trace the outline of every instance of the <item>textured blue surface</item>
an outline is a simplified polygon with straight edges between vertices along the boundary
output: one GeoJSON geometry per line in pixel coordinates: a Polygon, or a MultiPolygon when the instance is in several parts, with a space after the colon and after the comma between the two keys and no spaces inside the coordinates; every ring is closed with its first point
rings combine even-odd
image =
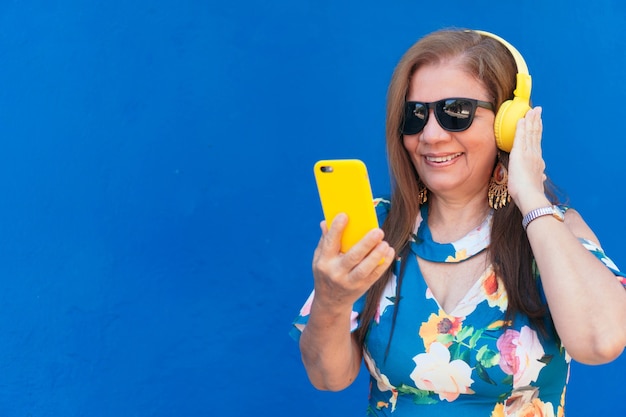
{"type": "MultiPolygon", "coordinates": [[[[311,168],[318,158],[357,157],[368,162],[375,194],[388,192],[383,140],[385,91],[393,67],[403,51],[421,35],[444,26],[464,26],[497,32],[518,47],[527,60],[534,78],[533,102],[544,106],[545,152],[549,174],[560,184],[600,237],[606,251],[625,269],[626,257],[621,249],[626,225],[622,212],[607,212],[605,207],[624,207],[622,156],[625,148],[620,116],[605,113],[625,96],[623,43],[626,37],[624,4],[610,0],[498,3],[498,9],[454,0],[446,2],[380,1],[219,2],[202,0],[103,1],[51,0],[7,0],[0,3],[0,191],[0,331],[0,416],[328,416],[363,415],[368,381],[364,378],[342,393],[319,393],[308,384],[296,347],[286,332],[311,287],[310,258],[318,237],[319,208],[311,168]]],[[[599,367],[574,366],[568,399],[569,417],[593,415],[626,415],[626,406],[619,398],[626,361],[599,367]]]]}

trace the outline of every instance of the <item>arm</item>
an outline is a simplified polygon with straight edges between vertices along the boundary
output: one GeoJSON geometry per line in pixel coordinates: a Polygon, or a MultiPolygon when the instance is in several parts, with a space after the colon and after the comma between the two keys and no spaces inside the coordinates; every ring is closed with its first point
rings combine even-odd
{"type": "Polygon", "coordinates": [[[315,284],[315,294],[308,322],[300,338],[300,346],[303,362],[310,380],[316,388],[324,390],[341,390],[350,385],[359,373],[362,357],[361,348],[351,334],[350,319],[353,305],[385,271],[394,259],[394,251],[383,239],[383,232],[379,229],[372,230],[364,238],[345,254],[340,253],[341,236],[347,223],[347,216],[337,216],[329,231],[322,222],[322,237],[314,254],[313,269],[315,284]]]}
{"type": "MultiPolygon", "coordinates": [[[[626,292],[619,281],[605,265],[580,244],[579,237],[588,239],[600,245],[595,235],[576,211],[567,210],[564,224],[549,216],[543,216],[531,222],[527,229],[527,235],[532,248],[555,326],[563,344],[571,356],[579,362],[590,364],[606,363],[618,357],[626,346],[626,292]]],[[[533,209],[550,205],[543,188],[545,164],[541,155],[541,108],[536,108],[528,112],[526,117],[519,122],[513,149],[510,156],[509,169],[509,190],[517,206],[524,215],[533,209]]]]}
{"type": "Polygon", "coordinates": [[[623,350],[626,343],[626,292],[620,282],[610,270],[578,241],[577,237],[585,237],[600,246],[596,237],[577,212],[568,209],[564,225],[549,216],[537,219],[528,226],[527,234],[542,278],[544,289],[555,325],[564,345],[572,357],[581,363],[596,364],[605,363],[617,358],[623,350]]]}

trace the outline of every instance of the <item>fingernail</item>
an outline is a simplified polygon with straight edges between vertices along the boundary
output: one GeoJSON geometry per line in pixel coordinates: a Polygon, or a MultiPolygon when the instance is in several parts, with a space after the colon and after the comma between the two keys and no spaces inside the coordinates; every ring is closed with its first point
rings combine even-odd
{"type": "Polygon", "coordinates": [[[347,216],[345,213],[338,213],[335,217],[333,221],[337,221],[342,224],[346,222],[347,222],[348,217],[347,216]]]}

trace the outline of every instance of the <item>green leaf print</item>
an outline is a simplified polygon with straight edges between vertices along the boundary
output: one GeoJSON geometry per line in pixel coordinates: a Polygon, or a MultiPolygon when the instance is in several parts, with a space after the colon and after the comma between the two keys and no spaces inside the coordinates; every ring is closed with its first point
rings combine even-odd
{"type": "Polygon", "coordinates": [[[450,334],[441,334],[437,335],[437,342],[442,343],[440,344],[446,345],[453,342],[454,340],[454,336],[450,334]]]}
{"type": "Polygon", "coordinates": [[[478,341],[482,335],[484,331],[484,329],[480,329],[474,333],[470,339],[469,343],[469,347],[470,349],[474,349],[478,341]]]}
{"type": "Polygon", "coordinates": [[[464,341],[465,339],[473,334],[474,330],[473,326],[466,326],[461,329],[458,333],[456,337],[456,341],[460,343],[464,341]]]}
{"type": "Polygon", "coordinates": [[[543,363],[547,365],[548,364],[552,361],[553,357],[553,355],[545,355],[540,359],[538,361],[543,363]]]}
{"type": "Polygon", "coordinates": [[[434,404],[440,402],[430,397],[431,393],[430,391],[422,390],[405,384],[401,384],[397,389],[399,395],[409,395],[413,396],[413,402],[416,404],[434,404]]]}
{"type": "Polygon", "coordinates": [[[430,397],[414,397],[413,400],[414,403],[420,405],[429,405],[438,403],[439,401],[436,400],[430,397]]]}
{"type": "Polygon", "coordinates": [[[497,385],[497,383],[491,379],[486,370],[484,366],[479,362],[476,366],[476,371],[479,377],[486,382],[493,385],[497,385]]]}
{"type": "Polygon", "coordinates": [[[463,344],[459,343],[452,343],[448,348],[450,355],[450,360],[461,360],[465,362],[469,365],[471,359],[470,350],[466,349],[463,349],[463,344]]]}
{"type": "Polygon", "coordinates": [[[460,354],[459,358],[469,365],[470,363],[471,358],[470,351],[466,349],[460,354]]]}
{"type": "Polygon", "coordinates": [[[430,394],[429,393],[429,391],[419,389],[405,384],[401,384],[397,389],[398,393],[401,395],[409,395],[407,394],[414,395],[422,396],[430,394]]]}
{"type": "Polygon", "coordinates": [[[508,385],[512,385],[513,383],[513,375],[507,375],[502,381],[503,384],[508,385]]]}
{"type": "Polygon", "coordinates": [[[460,349],[461,345],[457,343],[452,343],[448,348],[448,349],[450,353],[450,359],[452,360],[459,359],[460,355],[460,349]]]}
{"type": "Polygon", "coordinates": [[[485,368],[490,368],[499,364],[500,357],[499,353],[489,349],[487,345],[483,345],[478,351],[476,355],[477,361],[485,368]]]}

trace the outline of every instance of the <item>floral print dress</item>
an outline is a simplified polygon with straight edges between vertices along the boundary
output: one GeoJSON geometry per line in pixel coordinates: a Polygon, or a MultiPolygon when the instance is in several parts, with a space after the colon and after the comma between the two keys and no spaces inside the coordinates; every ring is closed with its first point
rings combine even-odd
{"type": "MultiPolygon", "coordinates": [[[[420,417],[461,416],[466,417],[543,416],[564,416],[564,400],[569,371],[570,358],[554,334],[552,324],[548,322],[548,335],[542,336],[530,323],[527,317],[519,315],[510,323],[505,322],[507,295],[501,280],[489,266],[453,311],[444,311],[428,288],[419,268],[416,257],[441,262],[461,262],[481,252],[489,245],[491,215],[476,229],[457,242],[440,244],[433,241],[427,225],[427,206],[423,206],[417,220],[409,257],[406,264],[392,341],[389,340],[396,301],[396,290],[400,261],[396,261],[394,275],[385,290],[365,341],[363,357],[371,376],[368,416],[420,417]]],[[[583,239],[582,244],[608,266],[626,287],[626,278],[599,247],[583,239]]],[[[313,297],[313,291],[293,324],[291,335],[297,340],[307,322],[313,297]]],[[[365,301],[363,296],[353,307],[352,330],[360,327],[359,316],[365,301]]],[[[388,201],[377,199],[376,203],[381,221],[388,210],[388,201]]]]}

